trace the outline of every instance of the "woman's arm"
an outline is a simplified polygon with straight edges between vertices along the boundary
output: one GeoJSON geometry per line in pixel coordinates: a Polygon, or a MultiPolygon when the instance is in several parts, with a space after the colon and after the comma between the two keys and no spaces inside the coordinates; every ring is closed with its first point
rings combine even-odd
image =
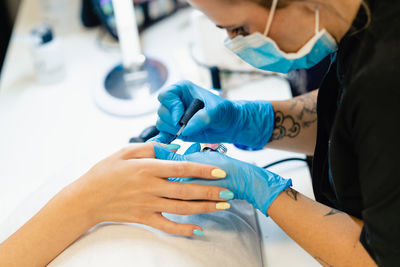
{"type": "Polygon", "coordinates": [[[182,180],[179,182],[223,186],[234,192],[237,199],[243,199],[250,203],[264,214],[268,214],[282,229],[314,257],[326,266],[376,266],[374,262],[360,242],[360,235],[363,223],[359,220],[307,198],[290,188],[291,180],[287,179],[251,164],[234,159],[222,154],[213,152],[200,152],[200,145],[196,144],[189,148],[190,153],[183,155],[175,154],[160,146],[155,146],[156,158],[177,161],[189,161],[206,163],[215,162],[216,165],[221,166],[227,171],[227,178],[222,180],[212,180],[193,179],[189,181],[182,180]]]}
{"type": "Polygon", "coordinates": [[[97,164],[88,172],[73,183],[66,187],[52,199],[32,218],[14,234],[0,244],[0,266],[45,266],[80,236],[98,223],[105,221],[140,223],[154,227],[169,233],[190,236],[196,233],[195,229],[202,230],[198,225],[181,224],[170,221],[162,216],[162,212],[188,215],[192,214],[218,211],[229,207],[224,201],[233,196],[231,192],[224,192],[232,195],[225,196],[219,193],[227,190],[221,187],[175,183],[167,180],[168,177],[201,177],[207,179],[217,179],[222,178],[226,175],[224,171],[213,166],[188,162],[170,162],[152,159],[154,155],[154,144],[149,143],[142,145],[133,145],[114,154],[97,164]],[[225,205],[217,205],[220,201],[225,205]]]}
{"type": "Polygon", "coordinates": [[[82,197],[71,190],[66,188],[52,199],[46,206],[15,233],[0,245],[0,258],[1,266],[44,266],[50,262],[53,258],[59,254],[74,241],[80,236],[94,226],[93,218],[91,218],[90,213],[87,209],[82,197]]]}
{"type": "Polygon", "coordinates": [[[297,192],[291,188],[286,188],[271,204],[267,212],[272,219],[294,240],[324,266],[377,266],[360,242],[360,234],[363,226],[363,222],[346,214],[314,201],[297,192]]]}
{"type": "Polygon", "coordinates": [[[272,103],[275,115],[275,122],[273,134],[269,142],[266,147],[291,151],[312,155],[314,152],[316,137],[317,114],[316,112],[318,89],[307,94],[285,101],[275,101],[270,103],[272,103]]]}

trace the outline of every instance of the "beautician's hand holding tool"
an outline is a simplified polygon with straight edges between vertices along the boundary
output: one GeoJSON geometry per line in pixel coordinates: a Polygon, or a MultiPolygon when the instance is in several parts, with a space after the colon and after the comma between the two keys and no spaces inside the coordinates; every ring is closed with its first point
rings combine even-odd
{"type": "Polygon", "coordinates": [[[225,179],[219,180],[207,180],[195,178],[187,179],[176,178],[168,180],[179,182],[206,185],[212,185],[227,188],[235,194],[235,199],[245,200],[261,211],[266,215],[270,205],[281,192],[292,185],[291,179],[285,179],[278,175],[257,166],[231,158],[223,154],[216,152],[200,152],[200,144],[196,143],[187,150],[184,155],[174,153],[160,145],[156,144],[154,148],[156,158],[166,160],[195,162],[205,164],[212,164],[226,171],[227,175],[225,179]]]}
{"type": "Polygon", "coordinates": [[[159,99],[161,105],[158,111],[159,118],[157,122],[157,128],[162,132],[151,140],[163,143],[168,143],[173,139],[173,135],[179,131],[179,122],[185,111],[185,108],[195,99],[199,99],[204,102],[204,108],[197,112],[182,131],[179,137],[184,141],[188,141],[206,143],[218,143],[223,142],[240,144],[255,148],[261,148],[265,146],[271,137],[274,125],[274,113],[271,103],[267,101],[230,101],[214,94],[188,81],[182,81],[173,85],[159,95],[159,99]]]}
{"type": "Polygon", "coordinates": [[[181,127],[177,133],[169,143],[173,142],[176,138],[178,138],[188,123],[191,118],[200,110],[204,108],[204,102],[199,99],[195,98],[197,99],[193,99],[189,106],[186,110],[184,114],[180,120],[179,123],[181,126],[181,127]]]}

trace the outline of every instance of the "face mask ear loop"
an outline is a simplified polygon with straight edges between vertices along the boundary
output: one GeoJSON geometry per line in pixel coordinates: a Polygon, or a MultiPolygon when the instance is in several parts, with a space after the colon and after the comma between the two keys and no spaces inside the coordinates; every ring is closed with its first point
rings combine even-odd
{"type": "Polygon", "coordinates": [[[315,33],[317,34],[319,31],[319,18],[320,20],[319,15],[319,10],[317,5],[315,13],[315,33]]]}
{"type": "Polygon", "coordinates": [[[270,11],[268,18],[268,19],[266,27],[264,34],[266,36],[268,35],[272,22],[274,15],[278,2],[278,0],[273,0],[270,11]]]}

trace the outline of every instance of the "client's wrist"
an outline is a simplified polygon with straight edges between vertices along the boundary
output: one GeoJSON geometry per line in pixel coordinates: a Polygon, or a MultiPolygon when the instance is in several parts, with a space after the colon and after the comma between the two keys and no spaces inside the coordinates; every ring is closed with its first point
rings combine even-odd
{"type": "Polygon", "coordinates": [[[101,222],[100,217],[98,214],[94,199],[90,190],[83,185],[81,180],[84,179],[84,176],[79,179],[73,183],[67,186],[61,191],[56,195],[52,201],[56,201],[63,213],[69,214],[71,218],[75,218],[78,220],[81,227],[90,229],[92,227],[101,222]]]}

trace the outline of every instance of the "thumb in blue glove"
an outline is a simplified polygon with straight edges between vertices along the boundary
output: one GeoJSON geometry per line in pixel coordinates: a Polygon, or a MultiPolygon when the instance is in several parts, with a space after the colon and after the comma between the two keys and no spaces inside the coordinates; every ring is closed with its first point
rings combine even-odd
{"type": "Polygon", "coordinates": [[[288,187],[292,185],[291,179],[285,179],[278,175],[251,164],[234,159],[217,152],[200,152],[200,144],[195,144],[190,147],[184,155],[174,153],[158,144],[154,147],[156,158],[165,160],[186,161],[215,165],[226,171],[227,175],[225,179],[221,180],[207,180],[195,178],[189,179],[183,179],[175,178],[174,181],[181,182],[186,182],[198,184],[220,186],[228,189],[234,192],[236,199],[245,200],[261,211],[266,215],[268,209],[271,204],[280,193],[288,187]]]}

